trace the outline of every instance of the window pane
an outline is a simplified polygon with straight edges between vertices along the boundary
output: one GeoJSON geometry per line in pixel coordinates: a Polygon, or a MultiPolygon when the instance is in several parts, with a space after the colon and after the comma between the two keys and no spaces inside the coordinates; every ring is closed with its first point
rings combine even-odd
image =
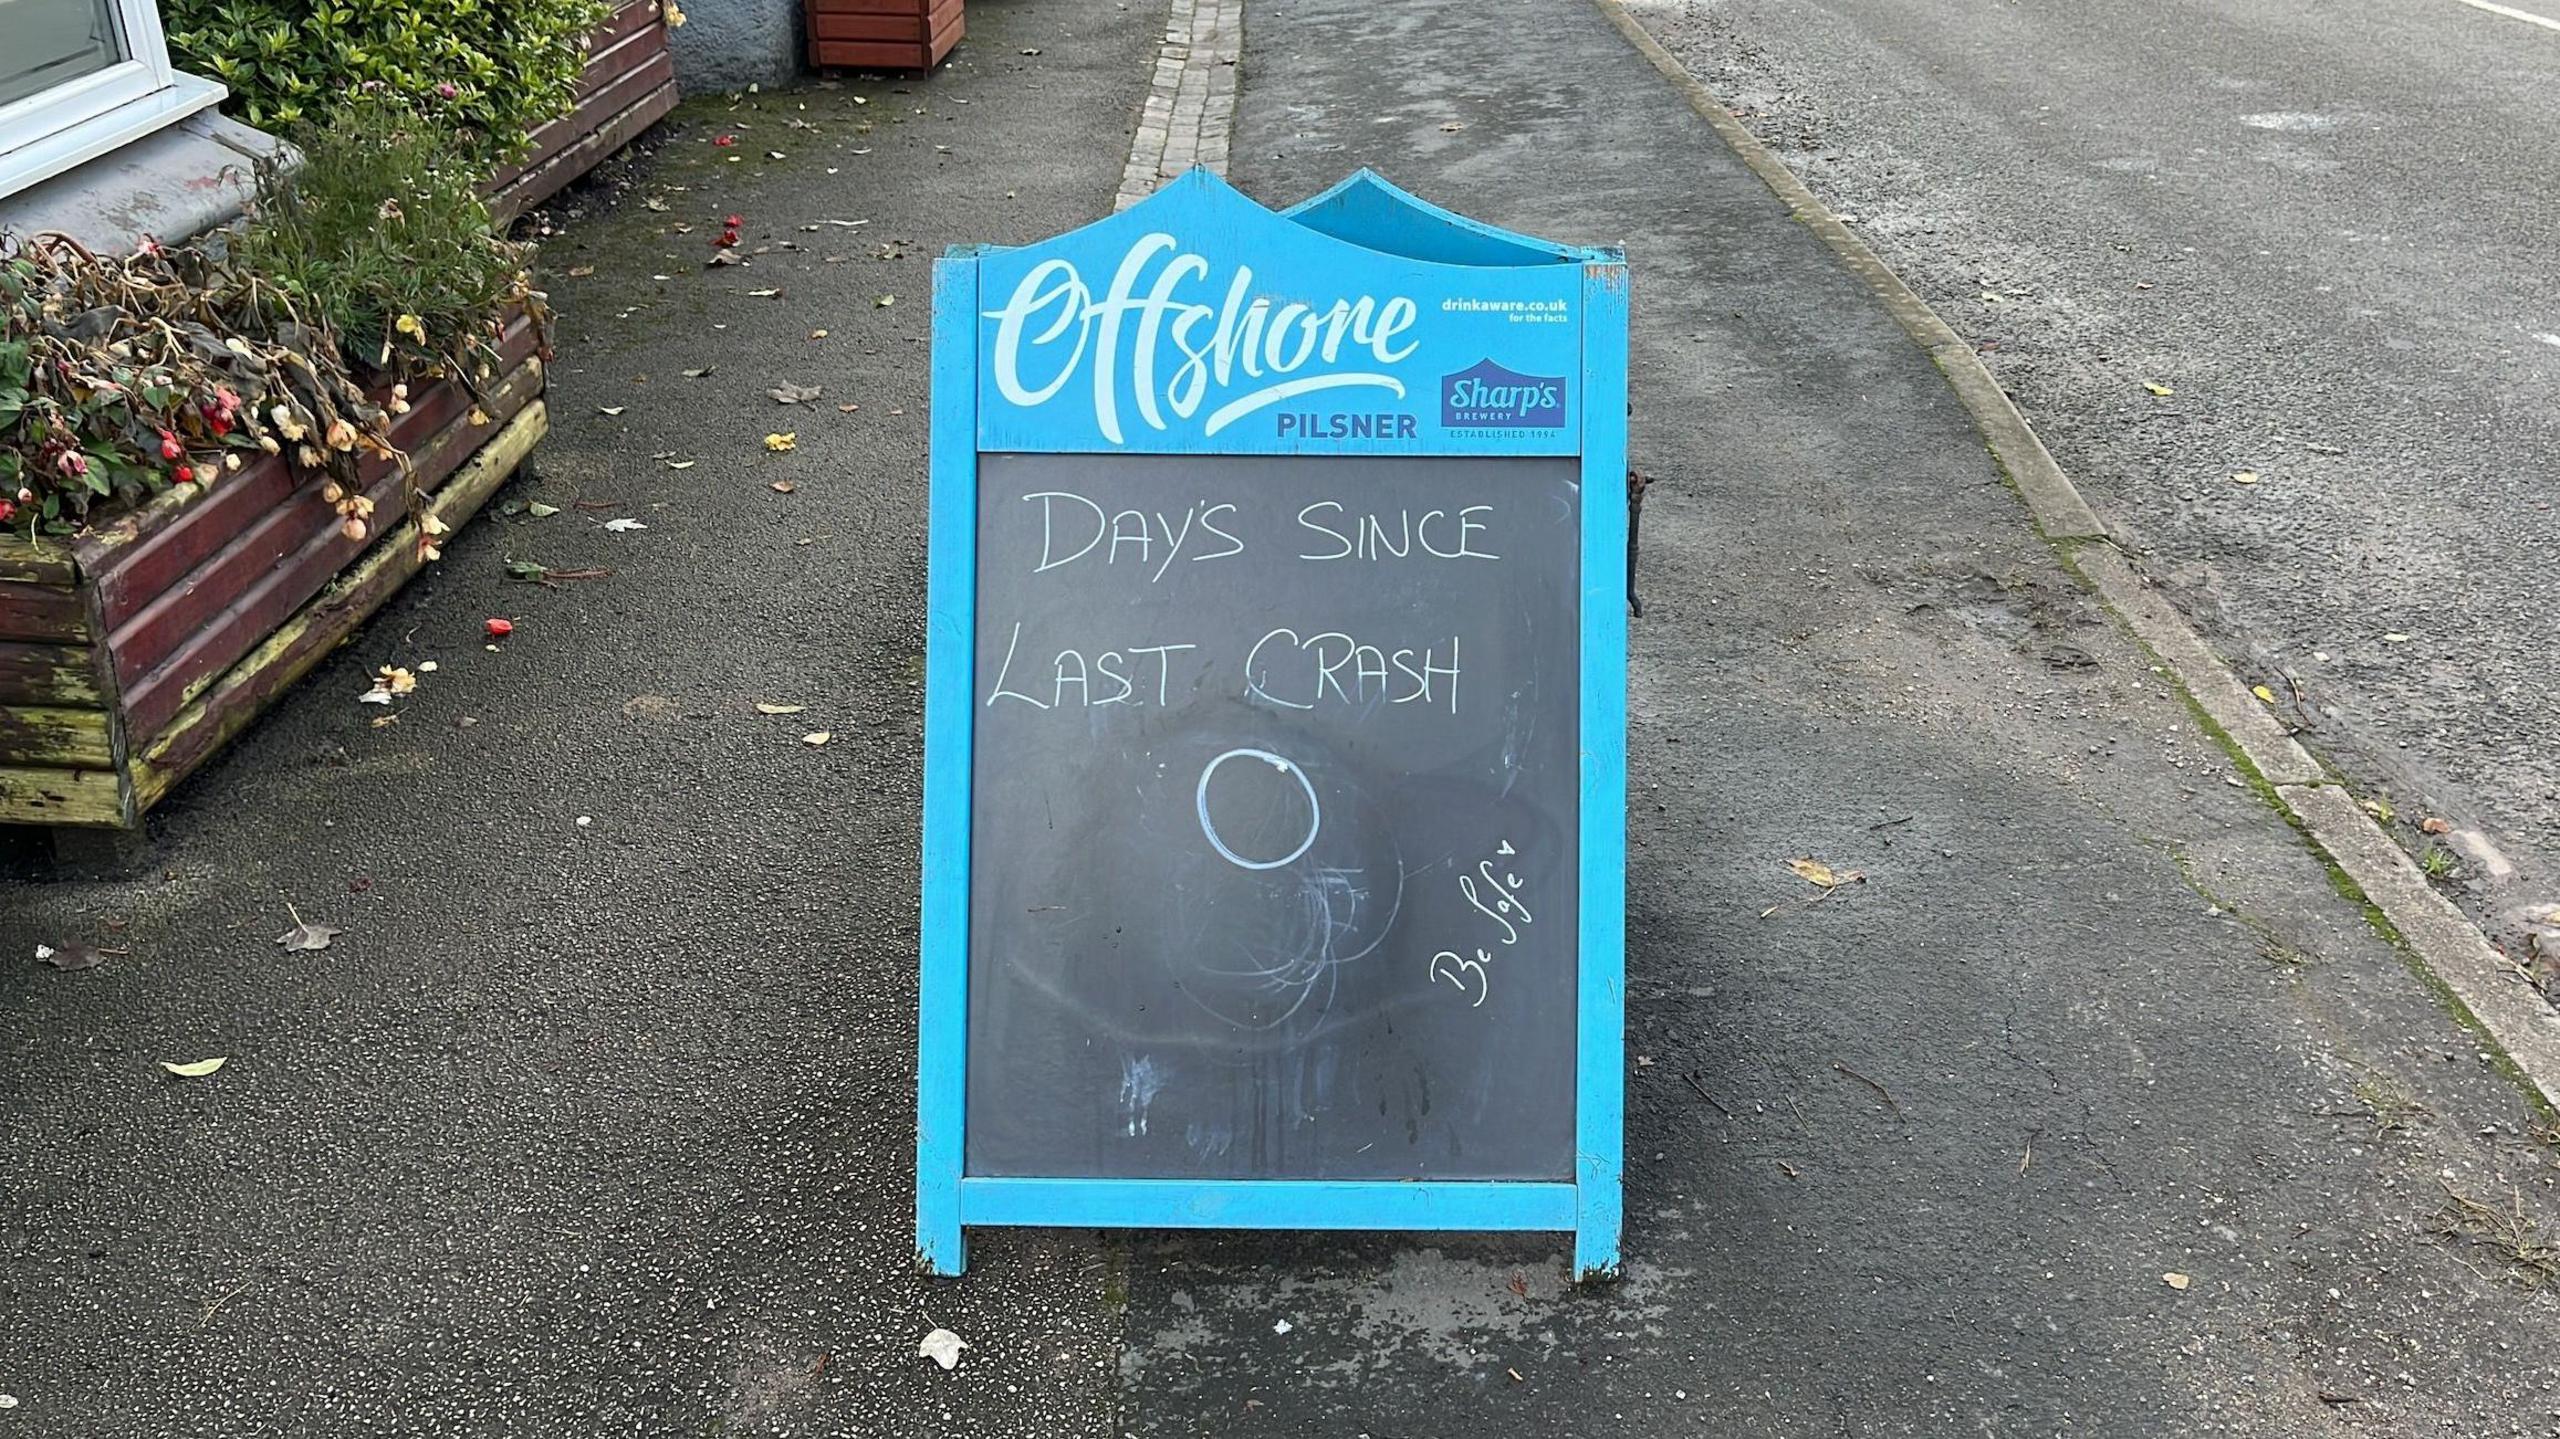
{"type": "Polygon", "coordinates": [[[0,0],[0,105],[9,104],[114,65],[126,57],[111,0],[0,0]]]}

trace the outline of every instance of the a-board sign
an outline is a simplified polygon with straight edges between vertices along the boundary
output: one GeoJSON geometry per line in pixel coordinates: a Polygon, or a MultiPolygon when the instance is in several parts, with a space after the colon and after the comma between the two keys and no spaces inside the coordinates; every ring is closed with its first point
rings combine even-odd
{"type": "Polygon", "coordinates": [[[929,1270],[959,1272],[965,1226],[1002,1224],[1572,1231],[1578,1271],[1614,1270],[1619,1228],[1624,822],[1626,268],[1618,254],[1532,240],[1439,211],[1366,172],[1283,214],[1196,169],[1132,209],[1034,246],[959,249],[936,264],[919,1084],[918,1250],[929,1270]]]}

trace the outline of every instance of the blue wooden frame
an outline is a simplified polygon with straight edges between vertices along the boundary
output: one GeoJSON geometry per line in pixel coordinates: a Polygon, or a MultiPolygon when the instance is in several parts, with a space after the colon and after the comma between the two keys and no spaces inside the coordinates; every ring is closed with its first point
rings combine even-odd
{"type": "MultiPolygon", "coordinates": [[[[966,1225],[1572,1231],[1576,1273],[1589,1278],[1615,1274],[1622,1218],[1625,799],[1625,506],[1628,277],[1623,255],[1516,235],[1431,206],[1365,170],[1282,215],[1270,212],[1205,171],[1195,169],[1132,209],[1032,247],[959,247],[935,263],[918,1081],[917,1255],[925,1271],[953,1276],[964,1270],[966,1225]],[[1571,1181],[1204,1181],[969,1177],[964,1171],[978,459],[983,451],[1177,453],[1578,454],[1582,476],[1577,1091],[1575,1161],[1571,1181]],[[1049,317],[1027,307],[1095,257],[1123,264],[1158,239],[1214,268],[1251,266],[1255,300],[1323,286],[1330,292],[1440,297],[1534,322],[1503,330],[1464,317],[1447,323],[1468,355],[1496,336],[1505,368],[1573,377],[1556,422],[1489,435],[1422,414],[1405,436],[1292,437],[1281,419],[1266,433],[1249,398],[1202,417],[1135,400],[1126,415],[1097,396],[1094,414],[1048,409],[1038,343],[1025,381],[1020,350],[1049,317]],[[1010,336],[999,316],[1019,302],[1010,336]]],[[[1457,356],[1417,329],[1409,368],[1416,379],[1457,356]]],[[[1406,394],[1400,370],[1341,381],[1406,394]]],[[[1066,372],[1087,355],[1081,331],[1066,372]]]]}

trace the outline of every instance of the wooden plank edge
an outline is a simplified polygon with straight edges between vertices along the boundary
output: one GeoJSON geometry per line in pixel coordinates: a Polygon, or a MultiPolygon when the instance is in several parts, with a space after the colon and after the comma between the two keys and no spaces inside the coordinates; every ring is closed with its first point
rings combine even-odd
{"type": "Polygon", "coordinates": [[[114,726],[108,712],[99,709],[29,705],[0,705],[0,765],[112,771],[116,766],[114,726]]]}
{"type": "Polygon", "coordinates": [[[0,824],[97,828],[130,828],[127,816],[128,793],[120,774],[106,770],[0,767],[0,824]]]}
{"type": "Polygon", "coordinates": [[[544,202],[624,147],[675,108],[680,98],[677,83],[670,79],[579,142],[563,149],[542,164],[522,174],[489,202],[494,216],[503,224],[544,202]]]}
{"type": "MultiPolygon", "coordinates": [[[[421,570],[416,522],[404,522],[181,710],[162,730],[146,739],[131,767],[136,813],[147,812],[349,636],[421,570]]],[[[433,496],[428,512],[455,529],[479,511],[548,430],[546,401],[536,397],[464,464],[433,496]]]]}
{"type": "Polygon", "coordinates": [[[56,588],[70,588],[78,582],[78,569],[73,555],[67,546],[43,539],[34,539],[12,532],[0,532],[0,583],[30,584],[56,588]]]}
{"type": "MultiPolygon", "coordinates": [[[[592,97],[597,113],[618,116],[661,87],[674,82],[674,65],[671,51],[651,56],[635,69],[615,77],[592,97]]],[[[525,161],[528,172],[542,170],[560,153],[578,147],[585,137],[579,130],[574,130],[557,135],[537,138],[525,161]]]]}
{"type": "Polygon", "coordinates": [[[30,705],[106,709],[97,679],[95,655],[88,647],[0,641],[0,705],[30,705]]]}

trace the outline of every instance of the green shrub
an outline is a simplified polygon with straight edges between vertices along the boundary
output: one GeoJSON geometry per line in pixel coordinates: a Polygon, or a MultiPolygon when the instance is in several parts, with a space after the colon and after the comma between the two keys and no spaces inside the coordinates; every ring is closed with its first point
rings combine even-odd
{"type": "Polygon", "coordinates": [[[350,95],[380,90],[472,135],[484,165],[520,154],[529,131],[570,110],[586,54],[585,41],[610,12],[607,0],[219,0],[166,0],[163,9],[173,58],[181,65],[229,86],[232,112],[263,129],[287,129],[316,120],[350,95]]]}
{"type": "Polygon", "coordinates": [[[289,132],[302,156],[299,167],[262,164],[248,220],[227,243],[234,261],[288,296],[300,314],[326,325],[352,363],[403,375],[465,357],[487,341],[494,315],[527,297],[529,250],[496,237],[479,190],[484,174],[448,131],[387,98],[360,97],[335,109],[325,123],[289,132]]]}

